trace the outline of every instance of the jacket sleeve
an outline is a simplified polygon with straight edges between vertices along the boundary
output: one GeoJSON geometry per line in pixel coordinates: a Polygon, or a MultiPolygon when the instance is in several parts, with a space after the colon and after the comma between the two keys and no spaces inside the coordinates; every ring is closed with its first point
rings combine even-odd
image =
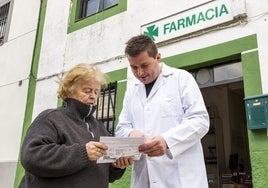
{"type": "Polygon", "coordinates": [[[26,171],[28,171],[33,174],[40,177],[57,177],[69,175],[81,170],[89,165],[89,161],[87,155],[85,144],[59,144],[58,130],[49,119],[43,117],[47,114],[46,112],[40,114],[34,121],[29,128],[26,134],[21,150],[21,162],[26,171]]]}
{"type": "Polygon", "coordinates": [[[111,182],[111,183],[115,181],[116,180],[120,179],[123,175],[125,171],[125,169],[115,168],[117,167],[112,166],[112,163],[110,166],[109,182],[111,182]]]}

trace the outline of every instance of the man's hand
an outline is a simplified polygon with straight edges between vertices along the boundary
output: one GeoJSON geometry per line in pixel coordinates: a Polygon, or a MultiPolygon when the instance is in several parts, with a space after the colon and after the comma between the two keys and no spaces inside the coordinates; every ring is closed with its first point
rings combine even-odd
{"type": "Polygon", "coordinates": [[[161,136],[157,136],[150,139],[149,139],[143,144],[139,146],[139,151],[144,153],[148,155],[149,156],[160,156],[165,154],[167,150],[167,145],[163,137],[161,136]]]}
{"type": "Polygon", "coordinates": [[[136,130],[132,130],[134,131],[130,132],[129,137],[145,137],[144,133],[141,133],[143,132],[136,130]]]}

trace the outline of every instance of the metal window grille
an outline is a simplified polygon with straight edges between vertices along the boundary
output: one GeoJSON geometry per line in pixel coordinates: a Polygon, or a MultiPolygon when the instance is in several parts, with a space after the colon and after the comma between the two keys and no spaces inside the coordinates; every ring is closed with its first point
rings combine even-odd
{"type": "Polygon", "coordinates": [[[7,3],[4,5],[0,7],[0,42],[2,42],[5,36],[5,35],[7,24],[8,15],[10,3],[11,2],[7,3]]]}
{"type": "Polygon", "coordinates": [[[97,104],[97,109],[95,115],[95,117],[103,122],[108,132],[112,135],[114,135],[115,119],[115,110],[116,98],[117,86],[117,82],[112,82],[114,83],[110,83],[106,89],[101,91],[100,96],[98,99],[97,104]]]}

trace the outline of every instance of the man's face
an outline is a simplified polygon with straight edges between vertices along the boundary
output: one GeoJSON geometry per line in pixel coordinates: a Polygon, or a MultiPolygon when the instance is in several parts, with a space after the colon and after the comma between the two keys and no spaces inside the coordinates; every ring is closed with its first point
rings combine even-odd
{"type": "Polygon", "coordinates": [[[130,64],[130,66],[135,77],[145,84],[151,83],[153,81],[157,78],[161,71],[160,64],[160,57],[161,59],[160,53],[157,54],[155,58],[149,56],[146,50],[135,57],[127,56],[129,57],[127,57],[130,64]]]}

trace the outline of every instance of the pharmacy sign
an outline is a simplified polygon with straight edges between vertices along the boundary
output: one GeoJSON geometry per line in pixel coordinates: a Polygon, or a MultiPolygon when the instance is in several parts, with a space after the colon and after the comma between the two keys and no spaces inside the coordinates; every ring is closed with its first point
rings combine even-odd
{"type": "Polygon", "coordinates": [[[214,26],[231,21],[235,18],[232,13],[231,0],[222,0],[220,1],[214,1],[198,7],[167,17],[145,25],[141,26],[141,33],[149,36],[157,43],[165,41],[170,39],[175,38],[201,30],[214,26]]]}

